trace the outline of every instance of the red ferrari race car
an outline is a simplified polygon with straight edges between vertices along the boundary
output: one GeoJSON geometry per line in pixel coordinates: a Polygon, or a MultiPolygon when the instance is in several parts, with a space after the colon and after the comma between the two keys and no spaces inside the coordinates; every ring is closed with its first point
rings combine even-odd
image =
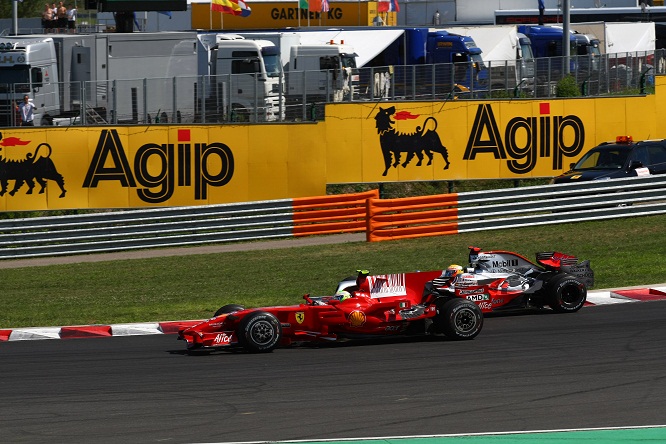
{"type": "MultiPolygon", "coordinates": [[[[483,323],[482,312],[477,305],[464,299],[444,297],[434,293],[422,297],[425,283],[436,276],[426,273],[412,273],[407,275],[391,275],[402,279],[398,281],[388,281],[380,294],[361,291],[352,292],[342,291],[333,296],[304,296],[305,302],[299,305],[256,308],[247,308],[237,305],[227,305],[219,309],[212,318],[179,331],[179,339],[186,341],[188,350],[240,347],[250,352],[268,352],[279,346],[285,346],[294,343],[330,341],[341,339],[355,339],[402,335],[442,335],[455,340],[473,339],[481,331],[483,323]]],[[[359,280],[367,277],[367,273],[359,273],[359,280]]]]}
{"type": "Polygon", "coordinates": [[[418,272],[393,275],[369,276],[345,279],[338,284],[338,290],[357,291],[368,293],[372,297],[379,297],[385,292],[393,292],[391,282],[404,281],[424,281],[423,300],[433,298],[441,302],[451,299],[463,299],[473,302],[485,313],[518,310],[549,308],[558,313],[577,312],[585,304],[588,289],[594,285],[594,274],[588,261],[578,262],[577,257],[557,252],[546,252],[536,253],[536,264],[517,253],[505,251],[492,251],[484,252],[478,247],[469,247],[469,267],[465,269],[458,265],[452,265],[442,271],[418,272]]]}

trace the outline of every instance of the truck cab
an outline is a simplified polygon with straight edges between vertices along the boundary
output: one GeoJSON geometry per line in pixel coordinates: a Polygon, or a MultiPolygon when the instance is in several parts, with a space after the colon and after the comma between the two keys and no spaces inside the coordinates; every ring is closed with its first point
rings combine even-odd
{"type": "Polygon", "coordinates": [[[471,37],[442,31],[430,31],[427,35],[425,64],[437,64],[448,63],[453,64],[453,76],[449,75],[439,76],[438,81],[447,81],[450,77],[454,84],[459,85],[467,89],[479,90],[487,87],[487,72],[482,56],[482,51],[471,37]]]}
{"type": "MultiPolygon", "coordinates": [[[[542,26],[520,25],[517,30],[530,40],[535,57],[539,59],[552,58],[561,58],[564,53],[562,46],[564,29],[558,26],[542,26]]],[[[570,62],[570,72],[590,73],[599,69],[599,59],[600,53],[599,40],[592,36],[571,31],[569,40],[571,61],[570,62]]],[[[549,62],[550,70],[562,74],[563,68],[561,59],[554,59],[549,62]]],[[[549,69],[544,62],[540,60],[538,69],[542,74],[549,69]]]]}
{"type": "Polygon", "coordinates": [[[57,86],[58,80],[56,55],[52,39],[48,38],[26,38],[21,40],[0,38],[0,126],[7,126],[18,125],[13,110],[12,104],[22,102],[24,95],[28,94],[37,107],[34,114],[35,125],[43,125],[42,120],[48,120],[52,114],[59,109],[59,96],[57,86]]]}
{"type": "Polygon", "coordinates": [[[296,45],[291,47],[288,74],[288,95],[292,101],[298,101],[304,98],[308,101],[328,101],[339,102],[351,100],[358,92],[358,83],[359,79],[356,62],[357,55],[351,46],[331,41],[327,44],[307,45],[296,45]]]}
{"type": "Polygon", "coordinates": [[[275,121],[284,116],[283,92],[284,88],[284,75],[279,50],[272,42],[265,40],[250,40],[237,35],[223,34],[201,35],[199,38],[205,49],[204,53],[208,63],[207,72],[211,75],[205,99],[208,109],[214,109],[213,115],[225,120],[247,122],[275,121]]]}

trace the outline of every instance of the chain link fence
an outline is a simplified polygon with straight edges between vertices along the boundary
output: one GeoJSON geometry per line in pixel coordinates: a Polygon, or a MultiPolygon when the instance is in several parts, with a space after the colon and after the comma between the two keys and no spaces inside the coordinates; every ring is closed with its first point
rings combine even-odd
{"type": "Polygon", "coordinates": [[[555,57],[524,61],[494,62],[484,65],[475,62],[443,64],[367,67],[349,70],[342,78],[333,71],[313,71],[287,72],[284,77],[266,77],[258,73],[215,76],[201,76],[104,81],[100,82],[80,81],[53,83],[43,78],[30,78],[30,73],[17,73],[13,83],[0,85],[0,127],[17,126],[20,119],[16,106],[25,94],[32,96],[37,107],[35,121],[37,126],[90,125],[131,125],[306,121],[323,120],[325,104],[379,101],[441,101],[474,99],[478,100],[523,98],[546,99],[563,96],[557,85],[569,74],[576,87],[564,95],[598,96],[651,94],[654,90],[654,76],[666,73],[664,49],[655,52],[590,56],[555,57]]]}

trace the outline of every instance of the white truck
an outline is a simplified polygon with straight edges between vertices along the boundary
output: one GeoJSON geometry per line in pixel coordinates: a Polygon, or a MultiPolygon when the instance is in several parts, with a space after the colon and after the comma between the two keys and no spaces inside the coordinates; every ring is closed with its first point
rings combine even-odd
{"type": "Polygon", "coordinates": [[[601,54],[618,54],[625,58],[627,54],[632,54],[642,56],[649,52],[655,52],[656,33],[654,22],[589,22],[585,23],[572,23],[571,28],[581,34],[593,35],[598,39],[600,43],[599,47],[601,54]]]}
{"type": "Polygon", "coordinates": [[[481,49],[483,61],[487,68],[491,91],[496,91],[508,88],[513,89],[517,87],[521,91],[528,93],[532,92],[534,88],[535,70],[535,63],[530,40],[524,34],[517,32],[517,26],[509,25],[489,25],[485,26],[465,26],[442,28],[449,32],[472,37],[477,46],[481,49]]]}
{"type": "Polygon", "coordinates": [[[275,32],[250,32],[240,33],[245,39],[260,39],[269,40],[278,48],[287,83],[287,101],[291,104],[299,102],[305,97],[310,101],[315,100],[340,101],[350,98],[349,94],[354,94],[358,81],[358,76],[356,72],[357,65],[356,61],[358,56],[354,48],[339,39],[331,39],[323,40],[313,37],[320,34],[309,31],[277,31],[275,32]]]}
{"type": "Polygon", "coordinates": [[[330,42],[329,44],[301,45],[291,47],[288,69],[288,101],[293,102],[298,102],[304,99],[311,101],[342,102],[355,96],[359,78],[356,68],[356,54],[351,46],[340,43],[330,42]]]}
{"type": "Polygon", "coordinates": [[[246,121],[274,121],[287,117],[296,119],[312,117],[312,103],[337,102],[350,99],[355,92],[355,85],[358,81],[354,50],[350,46],[333,42],[304,44],[303,33],[287,31],[283,32],[257,32],[206,34],[200,34],[199,71],[208,73],[216,79],[206,88],[207,114],[211,119],[221,115],[227,120],[246,121]]]}
{"type": "Polygon", "coordinates": [[[199,90],[204,91],[203,98],[204,102],[203,111],[206,121],[223,121],[256,122],[281,120],[284,116],[284,75],[279,50],[272,42],[263,39],[251,40],[235,34],[223,34],[210,33],[198,35],[199,55],[199,73],[204,76],[204,83],[199,90]]]}
{"type": "Polygon", "coordinates": [[[11,106],[13,101],[19,102],[26,93],[37,107],[34,120],[36,125],[64,125],[88,123],[126,123],[183,121],[194,117],[196,73],[196,32],[164,32],[158,33],[47,35],[33,35],[0,38],[0,125],[5,126],[15,124],[11,106]],[[178,85],[178,97],[175,97],[172,77],[183,76],[178,85]],[[147,79],[163,78],[163,82],[153,81],[147,84],[147,79]]]}

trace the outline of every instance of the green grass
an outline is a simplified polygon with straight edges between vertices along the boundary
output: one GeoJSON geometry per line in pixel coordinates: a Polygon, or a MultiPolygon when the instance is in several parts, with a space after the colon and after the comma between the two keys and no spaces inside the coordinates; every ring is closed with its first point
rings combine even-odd
{"type": "Polygon", "coordinates": [[[358,267],[378,274],[407,271],[443,269],[451,263],[467,264],[467,246],[516,251],[533,260],[537,251],[560,251],[590,260],[596,276],[596,288],[605,288],[666,283],[666,215],[606,221],[481,232],[410,240],[369,243],[364,242],[283,249],[75,264],[0,270],[1,294],[0,328],[199,319],[211,316],[219,307],[228,303],[238,303],[249,306],[300,304],[303,293],[331,294],[339,280],[353,274],[358,267]]]}

